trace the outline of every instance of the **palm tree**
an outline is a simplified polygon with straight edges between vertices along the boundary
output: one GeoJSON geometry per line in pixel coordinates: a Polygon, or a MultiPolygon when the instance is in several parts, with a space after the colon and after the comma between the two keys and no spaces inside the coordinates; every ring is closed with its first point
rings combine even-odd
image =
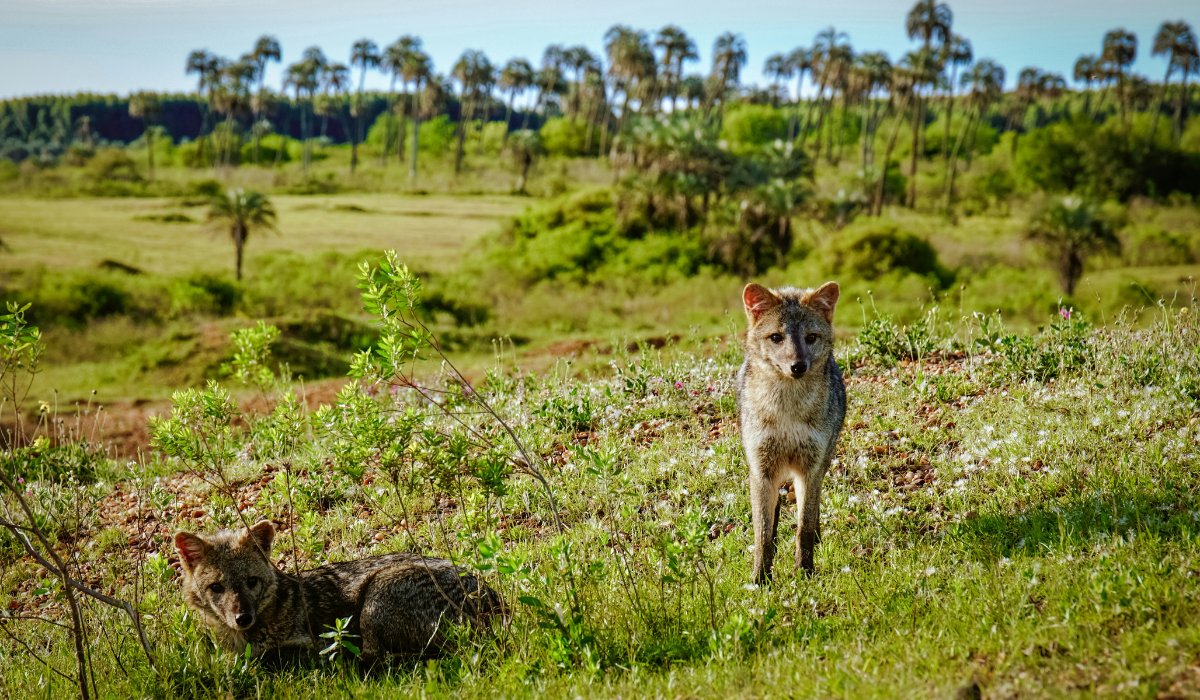
{"type": "Polygon", "coordinates": [[[869,52],[855,58],[859,86],[864,100],[863,130],[861,150],[862,166],[866,168],[870,156],[870,163],[874,164],[874,140],[879,121],[879,113],[882,102],[874,97],[878,90],[885,89],[891,84],[892,66],[885,52],[869,52]]]}
{"type": "Polygon", "coordinates": [[[1039,98],[1043,95],[1043,91],[1046,84],[1045,74],[1037,67],[1026,67],[1019,72],[1016,88],[1013,92],[1013,104],[1008,117],[1008,129],[1013,131],[1013,138],[1011,152],[1014,158],[1017,152],[1020,133],[1025,127],[1029,107],[1039,98]]]}
{"type": "Polygon", "coordinates": [[[832,106],[833,99],[831,95],[827,106],[824,99],[824,92],[841,68],[840,61],[847,53],[851,53],[848,44],[839,44],[838,41],[848,41],[848,35],[844,32],[839,32],[831,26],[817,34],[811,54],[813,72],[819,75],[818,92],[810,107],[805,126],[801,133],[801,147],[803,147],[809,127],[812,126],[813,110],[817,111],[818,120],[815,129],[817,135],[816,148],[814,155],[814,163],[819,156],[821,148],[820,135],[826,114],[832,106]]]}
{"type": "Polygon", "coordinates": [[[1116,253],[1120,251],[1120,244],[1107,221],[1101,216],[1099,205],[1073,197],[1051,200],[1028,223],[1025,234],[1028,239],[1045,245],[1053,257],[1062,290],[1066,295],[1071,296],[1082,273],[1087,258],[1096,253],[1106,251],[1116,253]]]}
{"type": "Polygon", "coordinates": [[[889,91],[893,100],[899,99],[900,103],[894,112],[894,119],[887,143],[883,165],[879,172],[874,201],[873,213],[876,217],[881,215],[887,173],[890,168],[891,156],[896,143],[903,117],[913,97],[919,78],[919,67],[923,61],[917,53],[911,52],[901,60],[899,65],[892,69],[889,91]]]}
{"type": "Polygon", "coordinates": [[[639,91],[639,84],[653,79],[656,72],[656,61],[646,33],[632,29],[623,25],[614,25],[604,34],[605,49],[609,59],[609,77],[613,84],[614,93],[619,90],[624,94],[618,126],[618,132],[622,132],[628,120],[630,99],[639,91]]]}
{"type": "Polygon", "coordinates": [[[933,40],[937,40],[941,43],[945,43],[950,37],[953,15],[948,5],[931,0],[920,0],[911,9],[906,19],[906,30],[909,40],[920,38],[923,42],[923,47],[927,50],[931,50],[933,40]]]}
{"type": "Polygon", "coordinates": [[[563,64],[573,70],[575,80],[571,93],[570,108],[572,123],[576,121],[581,105],[583,83],[587,70],[599,69],[599,61],[586,46],[577,45],[566,50],[563,55],[563,64]]]}
{"type": "Polygon", "coordinates": [[[327,60],[319,47],[313,46],[305,50],[300,61],[289,66],[285,72],[284,90],[290,87],[294,89],[301,113],[301,137],[303,141],[302,169],[306,171],[311,164],[310,126],[302,96],[307,91],[309,111],[315,106],[315,94],[322,85],[321,80],[322,74],[328,64],[327,60]]]}
{"type": "MultiPolygon", "coordinates": [[[[1191,63],[1190,59],[1198,55],[1197,39],[1190,25],[1182,20],[1175,22],[1164,22],[1160,27],[1155,37],[1152,50],[1153,56],[1168,55],[1168,65],[1164,79],[1159,91],[1148,141],[1148,147],[1152,147],[1162,104],[1172,71],[1179,69],[1184,75],[1182,83],[1186,84],[1186,76],[1191,63]]],[[[1185,84],[1181,89],[1181,99],[1185,88],[1185,84]]],[[[1179,110],[1177,109],[1176,118],[1177,122],[1179,110]]]]}
{"type": "Polygon", "coordinates": [[[812,74],[814,63],[813,52],[803,47],[798,47],[786,56],[789,67],[797,79],[796,108],[789,116],[788,140],[789,144],[795,140],[802,93],[802,87],[805,74],[812,74]]]}
{"type": "MultiPolygon", "coordinates": [[[[280,43],[274,36],[264,35],[257,40],[254,48],[249,57],[255,69],[253,79],[258,85],[258,94],[252,104],[253,120],[256,128],[260,120],[262,113],[262,109],[266,102],[264,95],[266,88],[265,77],[267,65],[271,61],[280,62],[282,56],[280,43]]],[[[260,129],[255,128],[253,158],[256,166],[259,162],[260,138],[260,129]]]]}
{"type": "Polygon", "coordinates": [[[723,118],[726,97],[730,90],[735,90],[739,82],[740,72],[748,60],[748,54],[746,41],[741,35],[730,32],[726,32],[715,39],[713,50],[713,68],[712,73],[719,95],[714,95],[714,98],[719,97],[721,101],[720,114],[723,118]]]}
{"type": "Polygon", "coordinates": [[[1125,89],[1125,71],[1132,64],[1136,57],[1137,45],[1136,35],[1123,29],[1115,29],[1105,34],[1101,57],[1108,70],[1117,79],[1117,86],[1118,98],[1122,121],[1127,123],[1127,97],[1125,89]]]}
{"type": "Polygon", "coordinates": [[[153,123],[160,110],[160,105],[157,93],[143,91],[130,95],[128,110],[131,117],[141,119],[144,124],[144,133],[147,143],[149,174],[149,179],[154,180],[154,145],[153,141],[154,131],[153,123]]]}
{"type": "Polygon", "coordinates": [[[913,103],[914,117],[912,125],[913,133],[913,148],[911,168],[912,181],[910,185],[910,207],[915,205],[919,142],[923,136],[925,109],[920,91],[922,85],[935,85],[942,68],[933,47],[934,39],[944,47],[950,41],[953,18],[953,14],[948,5],[931,0],[919,0],[910,10],[906,18],[905,30],[909,40],[921,39],[925,58],[918,67],[917,76],[920,80],[914,87],[915,93],[913,103]]]}
{"type": "MultiPolygon", "coordinates": [[[[971,71],[963,74],[961,81],[962,86],[970,88],[967,99],[972,110],[967,116],[960,133],[956,139],[950,159],[950,169],[946,184],[946,207],[948,211],[953,204],[953,190],[957,167],[957,159],[964,143],[974,132],[971,128],[973,123],[977,126],[991,105],[1002,96],[1005,79],[1005,69],[991,59],[985,58],[976,63],[971,71]]],[[[970,161],[970,149],[974,146],[972,137],[972,146],[968,147],[968,169],[970,161]]]]}
{"type": "Polygon", "coordinates": [[[269,230],[276,231],[276,213],[268,198],[259,192],[242,190],[242,188],[232,188],[212,198],[207,219],[210,225],[217,229],[228,231],[235,246],[236,254],[236,278],[239,282],[242,278],[243,254],[245,245],[251,233],[257,230],[269,230]]]}
{"type": "Polygon", "coordinates": [[[665,83],[660,95],[663,98],[670,97],[673,112],[675,108],[675,101],[678,95],[682,78],[682,67],[685,62],[698,60],[699,56],[696,44],[682,29],[674,25],[667,25],[660,30],[654,42],[655,46],[663,50],[662,67],[662,73],[665,83]]]}
{"type": "Polygon", "coordinates": [[[455,166],[455,174],[460,173],[464,151],[465,133],[474,116],[474,111],[479,100],[494,82],[494,67],[482,51],[467,49],[452,68],[452,75],[461,85],[460,102],[460,114],[455,166]]]}
{"type": "Polygon", "coordinates": [[[941,57],[943,65],[948,65],[951,69],[951,75],[947,86],[948,98],[948,104],[946,112],[946,124],[943,134],[942,154],[945,163],[949,164],[949,135],[952,128],[952,119],[954,108],[955,86],[957,79],[958,68],[969,65],[973,59],[972,47],[968,40],[956,34],[951,34],[949,40],[944,44],[941,57]]]}
{"type": "Polygon", "coordinates": [[[526,194],[526,185],[529,169],[536,158],[545,152],[539,132],[531,130],[518,130],[512,134],[510,145],[512,156],[515,162],[520,169],[520,173],[514,189],[515,194],[526,194]]]}
{"type": "Polygon", "coordinates": [[[204,148],[206,128],[208,124],[209,112],[205,108],[205,94],[206,88],[210,93],[219,81],[219,77],[222,66],[222,59],[206,50],[195,50],[188,55],[185,66],[185,75],[197,74],[197,95],[200,101],[201,121],[199,132],[197,136],[198,145],[197,160],[202,163],[204,159],[204,148]]]}
{"type": "Polygon", "coordinates": [[[499,82],[502,92],[507,90],[509,94],[505,123],[506,129],[503,146],[507,146],[508,134],[514,109],[515,97],[519,94],[523,94],[533,83],[535,76],[535,72],[529,61],[523,58],[515,58],[509,60],[501,72],[499,82]]]}
{"type": "Polygon", "coordinates": [[[360,70],[360,78],[356,96],[351,113],[355,120],[356,134],[351,134],[351,174],[353,174],[358,163],[357,150],[358,143],[363,140],[365,116],[363,109],[362,95],[365,83],[365,76],[368,68],[379,68],[382,59],[377,45],[371,40],[365,38],[357,41],[352,45],[350,61],[351,67],[358,66],[360,70]]]}
{"type": "MultiPolygon", "coordinates": [[[[225,127],[221,136],[220,162],[225,165],[233,165],[235,151],[234,136],[235,118],[239,112],[243,112],[250,106],[249,89],[256,68],[246,54],[236,63],[224,62],[219,75],[219,82],[210,92],[210,98],[216,111],[225,115],[225,127]]],[[[240,154],[240,143],[236,148],[236,152],[240,154]]]]}
{"type": "Polygon", "coordinates": [[[772,79],[773,106],[778,107],[778,98],[781,93],[780,84],[790,78],[794,73],[794,67],[783,53],[776,53],[766,59],[763,70],[764,77],[772,79]]]}
{"type": "Polygon", "coordinates": [[[1073,77],[1075,81],[1085,83],[1085,112],[1090,118],[1092,114],[1090,103],[1091,99],[1091,86],[1093,82],[1098,82],[1101,77],[1100,65],[1101,61],[1097,55],[1081,55],[1074,64],[1073,77]]]}
{"type": "Polygon", "coordinates": [[[922,150],[922,137],[924,133],[926,117],[926,108],[919,92],[925,86],[936,84],[941,71],[935,54],[924,47],[907,55],[908,63],[907,67],[913,80],[911,102],[913,112],[911,122],[912,131],[909,192],[908,207],[914,209],[917,195],[917,179],[920,155],[922,150]]]}
{"type": "MultiPolygon", "coordinates": [[[[405,81],[414,83],[414,133],[412,159],[409,175],[412,180],[416,179],[418,164],[419,131],[423,113],[423,106],[427,107],[431,115],[441,108],[443,91],[441,81],[436,81],[436,85],[432,85],[433,71],[431,58],[423,51],[414,49],[406,60],[402,73],[405,81]],[[424,91],[421,84],[425,85],[424,91]]],[[[403,143],[403,134],[401,134],[401,143],[403,143]]]]}
{"type": "MultiPolygon", "coordinates": [[[[389,101],[389,113],[395,111],[394,97],[394,86],[398,79],[402,85],[402,97],[399,109],[397,131],[398,137],[398,159],[403,164],[406,123],[406,111],[408,107],[408,83],[412,81],[406,69],[420,52],[422,45],[421,38],[405,34],[386,48],[381,55],[380,62],[381,69],[390,76],[389,101]]],[[[390,131],[385,137],[384,149],[381,155],[381,162],[385,163],[390,146],[390,131]]]]}

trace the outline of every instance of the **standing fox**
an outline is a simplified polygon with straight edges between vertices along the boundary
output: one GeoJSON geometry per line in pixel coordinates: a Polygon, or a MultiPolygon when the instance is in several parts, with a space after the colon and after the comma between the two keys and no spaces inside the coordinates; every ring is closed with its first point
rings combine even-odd
{"type": "Polygon", "coordinates": [[[819,504],[823,478],[831,462],[846,412],[846,395],[842,377],[834,358],[832,319],[840,291],[836,282],[829,282],[814,290],[789,288],[771,290],[754,283],[744,288],[743,299],[748,321],[744,363],[737,377],[737,405],[743,445],[749,467],[749,481],[754,533],[754,571],[757,584],[770,583],[780,509],[780,486],[790,478],[794,480],[799,521],[795,566],[810,576],[813,572],[813,552],[819,537],[819,504]]]}
{"type": "Polygon", "coordinates": [[[350,633],[361,637],[360,663],[367,667],[389,654],[410,657],[435,656],[450,644],[444,632],[448,624],[464,622],[481,629],[490,615],[504,609],[499,595],[466,571],[448,561],[407,553],[394,553],[326,565],[301,572],[296,578],[282,573],[270,562],[270,551],[276,531],[270,522],[263,521],[248,529],[225,531],[203,536],[185,532],[176,533],[175,542],[183,565],[183,598],[212,629],[220,646],[230,651],[242,652],[249,643],[253,655],[313,649],[338,618],[351,618],[350,633]]]}

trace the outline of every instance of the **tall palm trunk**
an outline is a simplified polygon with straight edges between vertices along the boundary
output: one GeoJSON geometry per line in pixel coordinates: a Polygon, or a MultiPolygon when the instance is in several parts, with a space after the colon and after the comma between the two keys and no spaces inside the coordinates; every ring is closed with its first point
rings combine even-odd
{"type": "Polygon", "coordinates": [[[920,134],[922,130],[924,119],[922,99],[918,95],[912,100],[913,104],[912,117],[912,130],[910,168],[910,182],[908,204],[909,209],[915,208],[917,179],[919,160],[920,134]]]}
{"type": "Polygon", "coordinates": [[[241,282],[242,278],[243,256],[245,240],[245,228],[240,224],[234,224],[231,232],[235,246],[236,256],[236,280],[241,282]]]}
{"type": "Polygon", "coordinates": [[[947,102],[946,119],[946,125],[943,131],[942,153],[944,162],[949,159],[949,134],[952,128],[952,120],[954,105],[953,78],[952,80],[947,102]]]}
{"type": "MultiPolygon", "coordinates": [[[[1173,60],[1168,60],[1168,67],[1154,107],[1154,113],[1151,126],[1147,140],[1147,151],[1152,150],[1154,146],[1157,125],[1168,84],[1173,65],[1173,60]]],[[[1173,52],[1169,59],[1174,59],[1173,52]]]]}
{"type": "MultiPolygon", "coordinates": [[[[421,86],[419,78],[415,83],[413,103],[414,123],[414,134],[410,174],[410,179],[415,180],[418,169],[419,139],[419,130],[421,118],[420,103],[420,94],[421,86]]],[[[401,133],[401,141],[405,136],[401,133]]]]}
{"type": "Polygon", "coordinates": [[[1176,103],[1174,119],[1174,129],[1173,138],[1175,143],[1178,144],[1182,134],[1184,105],[1184,98],[1188,91],[1189,65],[1185,64],[1183,70],[1183,76],[1181,82],[1181,86],[1176,103]]]}
{"type": "Polygon", "coordinates": [[[945,207],[948,212],[952,206],[954,183],[957,170],[957,159],[962,145],[973,119],[972,115],[967,115],[960,134],[956,138],[954,145],[954,149],[947,162],[947,170],[944,178],[946,183],[945,200],[945,207]]]}
{"type": "Polygon", "coordinates": [[[506,148],[509,135],[511,120],[514,108],[515,94],[516,90],[512,89],[510,92],[510,99],[507,106],[505,124],[505,131],[502,139],[501,156],[506,148]]]}
{"type": "Polygon", "coordinates": [[[146,134],[148,153],[148,158],[149,180],[154,181],[154,154],[153,127],[149,125],[146,130],[146,134]]]}
{"type": "Polygon", "coordinates": [[[397,119],[397,153],[398,163],[403,165],[405,156],[405,142],[407,127],[407,121],[410,105],[415,113],[417,96],[415,94],[410,101],[407,89],[407,84],[405,84],[401,97],[399,107],[399,114],[396,115],[397,119]]]}
{"type": "Polygon", "coordinates": [[[460,113],[460,121],[456,152],[455,165],[455,175],[461,173],[461,166],[464,152],[465,135],[469,120],[474,116],[468,111],[473,102],[468,95],[468,91],[464,88],[463,97],[463,109],[460,113]]]}
{"type": "Polygon", "coordinates": [[[885,152],[885,157],[877,185],[874,206],[874,216],[880,216],[882,212],[883,197],[887,173],[890,166],[890,158],[897,140],[903,116],[912,97],[912,93],[910,91],[905,97],[904,101],[896,112],[895,121],[892,126],[885,152]]]}
{"type": "MultiPolygon", "coordinates": [[[[380,154],[380,168],[386,168],[391,145],[391,129],[385,123],[383,144],[380,154]]],[[[395,111],[395,92],[394,90],[396,77],[393,73],[390,82],[386,112],[389,122],[395,111]]]]}
{"type": "Polygon", "coordinates": [[[254,139],[253,144],[253,161],[256,166],[260,164],[260,150],[261,134],[258,126],[260,119],[260,107],[262,99],[262,89],[260,86],[259,97],[252,114],[252,130],[254,139]]]}
{"type": "MultiPolygon", "coordinates": [[[[812,126],[812,119],[814,110],[819,111],[819,106],[823,99],[826,82],[823,76],[819,85],[818,93],[810,103],[806,117],[804,126],[801,132],[801,140],[800,147],[803,148],[809,128],[812,126]]],[[[814,156],[814,160],[819,155],[820,145],[819,125],[817,128],[817,150],[814,156]]]]}

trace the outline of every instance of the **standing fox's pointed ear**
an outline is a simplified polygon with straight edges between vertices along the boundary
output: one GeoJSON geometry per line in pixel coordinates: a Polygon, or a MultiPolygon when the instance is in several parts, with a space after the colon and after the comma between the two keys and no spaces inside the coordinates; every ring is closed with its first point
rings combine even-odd
{"type": "Polygon", "coordinates": [[[743,292],[743,299],[746,315],[751,324],[757,322],[762,315],[776,306],[781,302],[780,298],[762,285],[751,283],[746,286],[743,292]]]}
{"type": "Polygon", "coordinates": [[[818,311],[827,322],[831,324],[837,302],[840,296],[840,289],[838,283],[830,281],[803,297],[802,303],[818,311]]]}
{"type": "Polygon", "coordinates": [[[188,573],[192,572],[198,562],[207,557],[211,549],[211,545],[197,535],[186,532],[178,532],[173,539],[180,556],[181,562],[184,568],[188,573]]]}
{"type": "Polygon", "coordinates": [[[269,521],[264,520],[256,524],[247,530],[240,543],[244,545],[249,544],[260,549],[263,555],[269,557],[275,534],[274,525],[269,521]]]}

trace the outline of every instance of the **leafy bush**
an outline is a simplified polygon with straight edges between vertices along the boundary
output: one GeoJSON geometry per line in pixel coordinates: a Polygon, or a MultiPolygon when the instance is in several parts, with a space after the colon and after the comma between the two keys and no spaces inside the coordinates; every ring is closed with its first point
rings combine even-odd
{"type": "Polygon", "coordinates": [[[1120,236],[1122,259],[1128,266],[1186,265],[1196,261],[1197,251],[1193,250],[1191,241],[1182,233],[1168,231],[1155,226],[1140,225],[1127,227],[1120,236]]]}
{"type": "Polygon", "coordinates": [[[1096,353],[1091,341],[1093,326],[1082,315],[1069,308],[1061,308],[1048,329],[1037,335],[1019,335],[1005,331],[1003,323],[999,316],[975,314],[980,326],[980,338],[975,340],[976,347],[988,350],[999,357],[1000,362],[995,366],[997,379],[1031,380],[1042,382],[1077,371],[1090,368],[1095,364],[1096,353]]]}
{"type": "Polygon", "coordinates": [[[1073,120],[1056,123],[1034,131],[1021,141],[1016,161],[1016,171],[1022,180],[1036,188],[1059,193],[1077,192],[1099,199],[1114,197],[1123,200],[1136,195],[1155,197],[1177,192],[1193,196],[1200,193],[1200,155],[1186,151],[1168,143],[1155,144],[1154,148],[1146,148],[1145,140],[1130,138],[1130,132],[1117,120],[1109,120],[1101,126],[1082,116],[1073,120]]]}
{"type": "Polygon", "coordinates": [[[721,138],[726,139],[735,150],[747,147],[757,147],[787,138],[788,118],[784,112],[766,105],[751,105],[747,104],[735,106],[726,112],[722,123],[721,138]]]}
{"type": "Polygon", "coordinates": [[[681,236],[671,233],[648,233],[637,225],[619,224],[609,191],[598,189],[570,195],[514,218],[503,233],[492,239],[485,259],[492,265],[528,285],[545,280],[572,281],[580,283],[608,277],[640,274],[657,281],[697,274],[707,259],[707,246],[697,237],[681,236]]]}
{"type": "Polygon", "coordinates": [[[891,314],[878,314],[864,325],[858,336],[858,342],[865,355],[873,358],[889,366],[900,360],[918,360],[934,351],[938,344],[933,327],[936,320],[937,308],[935,307],[920,319],[903,327],[897,327],[891,314]]]}
{"type": "Polygon", "coordinates": [[[839,273],[844,270],[863,279],[872,280],[894,271],[927,276],[941,288],[953,281],[953,275],[940,265],[936,251],[927,241],[903,229],[896,223],[873,220],[856,224],[846,229],[831,251],[833,272],[839,273]]]}
{"type": "MultiPolygon", "coordinates": [[[[557,117],[547,120],[540,130],[541,137],[547,152],[551,155],[558,156],[577,156],[583,154],[586,137],[586,127],[582,122],[564,118],[557,117]]],[[[598,147],[598,139],[593,137],[593,147],[598,147]]]]}

